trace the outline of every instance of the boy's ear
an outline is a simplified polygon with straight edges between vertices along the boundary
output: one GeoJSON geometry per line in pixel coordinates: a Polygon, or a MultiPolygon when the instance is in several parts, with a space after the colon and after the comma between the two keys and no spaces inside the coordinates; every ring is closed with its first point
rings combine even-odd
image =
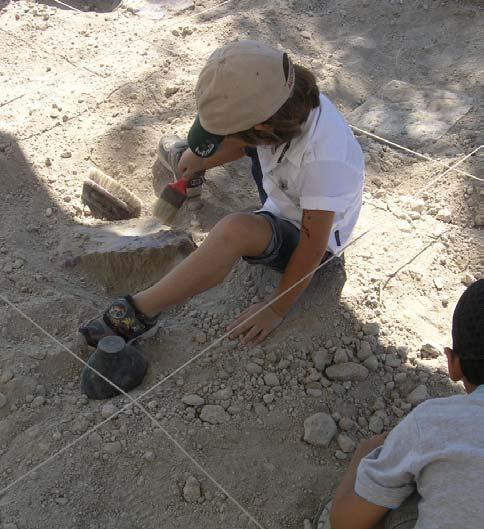
{"type": "Polygon", "coordinates": [[[444,350],[447,358],[449,377],[453,382],[457,382],[463,379],[464,377],[461,366],[460,359],[453,351],[451,348],[446,347],[444,350]]]}

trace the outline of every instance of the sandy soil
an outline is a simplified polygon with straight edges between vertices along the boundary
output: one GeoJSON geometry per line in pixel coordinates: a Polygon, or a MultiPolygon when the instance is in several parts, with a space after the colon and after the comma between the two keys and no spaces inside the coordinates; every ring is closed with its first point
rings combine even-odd
{"type": "MultiPolygon", "coordinates": [[[[121,7],[110,13],[111,2],[97,2],[104,12],[75,12],[51,2],[0,1],[0,178],[3,200],[0,210],[0,292],[58,340],[54,342],[4,302],[0,306],[0,485],[2,489],[127,403],[121,396],[107,403],[89,401],[78,392],[81,365],[60,346],[74,347],[77,324],[110,300],[104,288],[63,265],[62,247],[80,225],[99,225],[80,201],[82,182],[93,163],[140,196],[147,217],[154,201],[151,171],[161,134],[185,134],[195,112],[193,92],[198,71],[213,48],[237,38],[258,38],[287,48],[295,60],[314,69],[322,89],[347,115],[391,79],[463,93],[472,98],[472,109],[442,137],[422,150],[446,164],[479,146],[479,60],[482,56],[483,24],[477,1],[300,0],[288,1],[234,0],[216,8],[215,0],[203,0],[181,11],[173,1],[164,19],[156,21],[121,7]]],[[[360,135],[367,162],[365,202],[357,234],[375,228],[346,251],[344,263],[332,263],[316,276],[309,290],[283,325],[261,348],[249,349],[225,339],[142,400],[167,431],[266,529],[301,529],[326,495],[331,494],[351,455],[351,442],[394,426],[420,399],[463,391],[448,381],[441,346],[448,344],[452,311],[466,284],[479,276],[477,206],[480,190],[474,180],[450,172],[417,200],[412,196],[443,169],[360,135]],[[305,419],[317,412],[331,413],[339,432],[327,449],[303,442],[305,419]],[[350,360],[370,367],[366,380],[333,382],[317,366],[322,353],[331,364],[350,360]],[[203,420],[203,406],[188,406],[181,399],[194,393],[217,410],[216,425],[203,420]],[[435,359],[421,353],[422,344],[436,342],[435,359]]],[[[0,496],[0,526],[4,529],[126,529],[177,528],[235,529],[257,526],[137,409],[131,407],[0,496]]],[[[277,274],[239,264],[224,284],[163,316],[158,335],[141,346],[152,364],[138,395],[188,360],[223,333],[224,324],[254,299],[265,299],[277,281],[277,274]]],[[[182,210],[176,222],[200,244],[213,224],[228,212],[256,208],[258,197],[245,161],[210,172],[200,203],[182,210]]],[[[478,174],[476,156],[462,164],[461,169],[478,174]]],[[[66,2],[78,7],[95,6],[96,2],[66,2]]]]}

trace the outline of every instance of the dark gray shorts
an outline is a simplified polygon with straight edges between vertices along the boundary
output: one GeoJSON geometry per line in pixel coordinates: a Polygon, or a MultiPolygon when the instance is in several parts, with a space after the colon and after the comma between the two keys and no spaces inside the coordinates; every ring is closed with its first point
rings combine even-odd
{"type": "MultiPolygon", "coordinates": [[[[291,257],[299,242],[300,234],[300,230],[290,222],[280,218],[267,211],[259,211],[254,214],[263,216],[270,224],[272,228],[272,238],[267,248],[261,255],[254,257],[244,256],[243,259],[250,264],[255,264],[267,266],[280,272],[284,271],[291,257]]],[[[326,260],[332,255],[331,252],[326,252],[322,262],[326,260]]]]}

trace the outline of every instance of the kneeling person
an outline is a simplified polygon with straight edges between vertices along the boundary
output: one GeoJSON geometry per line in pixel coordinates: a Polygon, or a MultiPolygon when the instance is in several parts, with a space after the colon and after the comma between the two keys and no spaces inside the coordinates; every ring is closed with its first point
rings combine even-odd
{"type": "MultiPolygon", "coordinates": [[[[449,376],[455,383],[462,379],[467,395],[428,400],[417,407],[391,431],[387,438],[375,437],[360,444],[336,492],[331,509],[331,529],[476,529],[483,526],[484,516],[484,280],[479,280],[469,287],[461,297],[454,312],[452,329],[453,349],[446,348],[449,376]]],[[[315,528],[329,528],[322,519],[315,519],[315,528]]]]}

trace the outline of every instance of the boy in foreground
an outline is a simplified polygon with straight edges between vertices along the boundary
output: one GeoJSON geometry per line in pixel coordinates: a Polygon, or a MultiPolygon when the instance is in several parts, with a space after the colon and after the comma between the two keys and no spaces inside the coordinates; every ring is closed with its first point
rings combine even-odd
{"type": "Polygon", "coordinates": [[[417,407],[391,431],[386,439],[378,436],[360,443],[333,499],[330,516],[331,526],[324,520],[323,505],[314,522],[314,529],[425,529],[475,529],[484,527],[484,280],[478,280],[467,289],[461,297],[454,312],[452,328],[453,347],[445,349],[450,379],[455,382],[462,381],[467,395],[462,395],[428,400],[417,407]]]}
{"type": "Polygon", "coordinates": [[[252,170],[263,204],[261,210],[251,213],[241,212],[228,215],[216,224],[201,246],[153,286],[141,292],[113,301],[101,317],[86,323],[79,329],[89,345],[95,346],[104,335],[116,334],[128,341],[148,332],[163,311],[221,283],[241,257],[250,263],[268,266],[283,273],[274,297],[299,283],[285,295],[262,311],[263,303],[252,305],[231,325],[233,339],[242,334],[244,344],[261,342],[277,327],[310,282],[311,277],[299,282],[330,255],[342,250],[349,241],[361,209],[364,174],[364,158],[360,147],[347,123],[332,103],[319,91],[313,74],[308,70],[292,63],[287,54],[258,41],[240,41],[215,50],[200,74],[196,91],[198,115],[188,135],[189,148],[183,154],[175,172],[188,181],[197,173],[249,155],[252,159],[252,170]]]}

